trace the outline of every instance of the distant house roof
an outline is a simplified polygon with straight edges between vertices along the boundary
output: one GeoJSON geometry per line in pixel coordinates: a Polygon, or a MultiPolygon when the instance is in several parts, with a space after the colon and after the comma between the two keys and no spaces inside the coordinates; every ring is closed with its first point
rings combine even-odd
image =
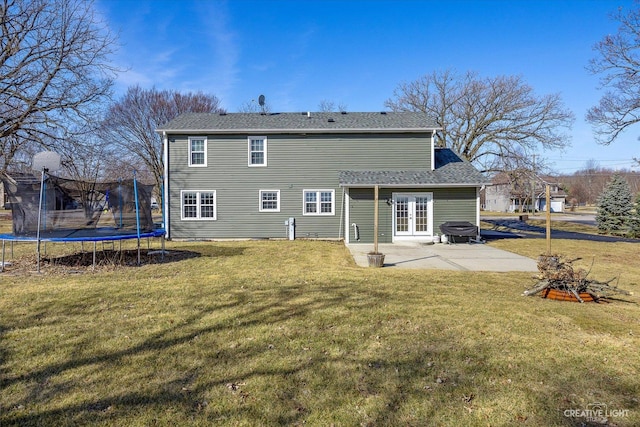
{"type": "Polygon", "coordinates": [[[498,185],[511,184],[512,179],[509,175],[503,172],[501,172],[492,177],[491,181],[491,185],[498,185]]]}
{"type": "Polygon", "coordinates": [[[158,129],[157,132],[183,133],[262,133],[266,134],[275,133],[322,133],[391,132],[416,132],[433,131],[441,128],[424,113],[408,112],[322,113],[310,112],[299,113],[189,113],[181,115],[158,129]]]}
{"type": "Polygon", "coordinates": [[[435,148],[435,155],[436,170],[432,171],[409,170],[393,171],[358,171],[350,170],[340,171],[339,176],[340,186],[349,187],[370,187],[376,185],[406,187],[427,185],[432,186],[481,186],[489,183],[488,179],[478,171],[468,162],[462,159],[449,148],[435,148]]]}

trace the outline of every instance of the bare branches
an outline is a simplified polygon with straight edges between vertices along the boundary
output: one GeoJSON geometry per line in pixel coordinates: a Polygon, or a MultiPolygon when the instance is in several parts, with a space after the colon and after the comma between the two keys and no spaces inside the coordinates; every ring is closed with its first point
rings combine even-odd
{"type": "Polygon", "coordinates": [[[605,282],[588,279],[589,272],[582,269],[574,269],[573,262],[578,261],[580,258],[569,260],[558,254],[551,255],[541,255],[538,259],[537,267],[540,272],[536,284],[523,292],[523,296],[532,296],[548,290],[555,290],[572,294],[578,302],[584,302],[581,294],[589,296],[597,301],[601,298],[608,298],[614,295],[631,295],[631,293],[610,284],[615,280],[615,277],[605,282]]]}
{"type": "Polygon", "coordinates": [[[109,61],[114,40],[105,25],[94,16],[91,2],[80,0],[3,0],[0,6],[0,169],[6,169],[23,145],[33,143],[43,146],[52,146],[61,140],[61,129],[80,128],[82,123],[95,118],[95,110],[100,102],[109,97],[114,70],[109,61]]]}
{"type": "Polygon", "coordinates": [[[573,121],[573,114],[565,109],[558,94],[539,96],[518,76],[500,76],[492,78],[481,78],[470,71],[461,77],[450,70],[426,75],[413,82],[400,84],[394,92],[394,97],[385,102],[385,106],[395,111],[421,111],[433,117],[443,129],[437,136],[439,145],[449,147],[485,171],[501,171],[504,158],[527,156],[541,146],[546,149],[564,148],[568,143],[568,136],[561,131],[570,127],[573,121]]]}
{"type": "Polygon", "coordinates": [[[587,68],[592,73],[601,75],[601,86],[606,90],[599,103],[588,111],[586,118],[593,126],[596,137],[599,143],[607,145],[614,141],[620,133],[630,126],[640,122],[640,55],[638,51],[640,47],[640,8],[630,10],[625,14],[621,8],[611,17],[620,23],[617,34],[606,36],[593,47],[600,56],[591,60],[587,68]]]}
{"type": "Polygon", "coordinates": [[[219,99],[215,96],[206,94],[200,92],[183,94],[175,91],[150,89],[143,89],[138,86],[134,86],[129,88],[126,94],[117,102],[110,107],[102,126],[102,134],[104,139],[119,147],[124,157],[133,158],[153,174],[156,183],[159,189],[162,182],[163,171],[162,154],[162,140],[155,130],[179,115],[188,112],[222,112],[219,99]]]}
{"type": "Polygon", "coordinates": [[[260,105],[255,99],[245,102],[238,107],[238,112],[245,113],[259,113],[270,114],[272,111],[271,105],[267,102],[264,103],[264,105],[260,105]]]}
{"type": "Polygon", "coordinates": [[[318,107],[318,111],[321,112],[331,113],[336,112],[347,112],[347,105],[341,102],[336,105],[334,101],[325,99],[320,101],[318,107]]]}

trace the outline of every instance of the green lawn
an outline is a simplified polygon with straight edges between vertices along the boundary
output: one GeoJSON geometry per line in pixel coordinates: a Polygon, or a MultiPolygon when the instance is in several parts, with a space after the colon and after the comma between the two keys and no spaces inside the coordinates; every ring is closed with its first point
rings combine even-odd
{"type": "MultiPolygon", "coordinates": [[[[15,269],[0,274],[0,426],[84,425],[135,426],[216,425],[420,426],[427,425],[476,426],[566,426],[589,425],[583,416],[566,417],[567,411],[590,409],[594,403],[603,403],[618,416],[609,420],[612,426],[640,426],[640,357],[640,309],[637,296],[602,304],[567,303],[520,296],[535,280],[527,273],[481,273],[357,268],[342,243],[301,241],[167,242],[167,248],[186,256],[139,267],[99,268],[95,271],[45,264],[42,274],[15,269]]],[[[554,251],[584,258],[581,262],[598,280],[620,275],[620,288],[639,292],[638,245],[554,241],[554,251]]],[[[544,240],[502,240],[491,245],[535,257],[546,249],[544,240]]],[[[32,247],[20,246],[15,254],[33,259],[32,247]]],[[[48,254],[72,250],[69,246],[51,246],[48,254]]]]}

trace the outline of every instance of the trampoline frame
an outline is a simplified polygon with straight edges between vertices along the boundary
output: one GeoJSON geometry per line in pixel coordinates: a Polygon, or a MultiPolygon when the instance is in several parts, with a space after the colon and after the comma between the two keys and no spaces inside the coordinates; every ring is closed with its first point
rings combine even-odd
{"type": "Polygon", "coordinates": [[[161,247],[162,259],[164,259],[165,247],[165,229],[160,228],[147,232],[136,232],[132,234],[128,229],[127,233],[117,234],[117,229],[103,228],[94,229],[96,233],[101,230],[115,231],[110,235],[102,235],[75,237],[32,236],[18,236],[11,234],[0,234],[0,238],[2,241],[2,258],[0,262],[0,272],[4,271],[5,264],[6,246],[7,241],[11,242],[12,246],[12,258],[13,256],[13,242],[35,242],[39,245],[42,242],[54,242],[58,243],[73,242],[93,242],[93,268],[95,268],[96,260],[97,242],[118,241],[136,239],[138,240],[137,248],[138,254],[138,265],[140,265],[140,240],[143,238],[148,238],[161,237],[161,247]]]}

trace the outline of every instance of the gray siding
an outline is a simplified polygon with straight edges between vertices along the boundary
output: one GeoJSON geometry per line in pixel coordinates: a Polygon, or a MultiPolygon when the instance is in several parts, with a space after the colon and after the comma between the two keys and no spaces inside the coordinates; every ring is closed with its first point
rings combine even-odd
{"type": "Polygon", "coordinates": [[[311,135],[306,137],[298,135],[268,135],[267,156],[267,167],[248,167],[247,135],[229,136],[208,135],[207,168],[188,167],[188,135],[171,135],[169,139],[169,195],[171,203],[169,211],[170,237],[180,239],[277,238],[286,236],[284,221],[290,217],[296,218],[296,237],[343,238],[342,188],[338,187],[338,171],[348,169],[401,169],[430,170],[430,133],[422,134],[391,134],[369,135],[365,134],[311,135]],[[217,221],[180,221],[180,190],[215,190],[217,198],[217,221]],[[303,216],[303,190],[335,190],[335,216],[303,216]],[[259,212],[259,192],[261,190],[280,190],[280,212],[259,212]]]}
{"type": "MultiPolygon", "coordinates": [[[[350,202],[349,211],[349,224],[357,224],[360,236],[359,243],[372,243],[374,239],[374,190],[370,188],[351,188],[349,191],[350,202]]],[[[379,192],[378,208],[379,212],[379,222],[378,239],[379,243],[392,243],[392,220],[393,208],[386,203],[386,199],[391,199],[393,190],[381,188],[379,192]]],[[[355,244],[354,232],[353,227],[350,227],[350,241],[355,244]]]]}
{"type": "MultiPolygon", "coordinates": [[[[466,187],[464,188],[383,188],[379,190],[379,234],[378,238],[380,243],[391,243],[393,236],[393,207],[387,204],[386,200],[392,198],[392,193],[414,193],[429,192],[433,193],[433,234],[440,234],[440,224],[449,221],[466,221],[476,224],[476,187],[466,187]]],[[[373,243],[374,215],[374,190],[370,188],[350,188],[349,193],[350,198],[349,215],[349,222],[358,224],[361,243],[373,243]]],[[[353,226],[349,230],[351,242],[355,242],[353,226]]]]}
{"type": "Polygon", "coordinates": [[[434,222],[433,226],[434,232],[440,234],[440,225],[445,222],[450,221],[466,221],[478,225],[476,216],[477,208],[476,187],[469,188],[458,188],[438,189],[434,190],[434,222]]]}

